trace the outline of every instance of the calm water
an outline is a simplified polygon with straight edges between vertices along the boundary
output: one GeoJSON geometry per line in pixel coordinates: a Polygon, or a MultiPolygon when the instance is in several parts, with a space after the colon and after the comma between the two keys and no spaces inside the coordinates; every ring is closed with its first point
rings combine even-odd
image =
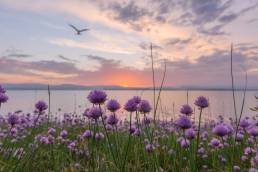
{"type": "MultiPolygon", "coordinates": [[[[232,91],[189,91],[189,104],[193,106],[194,99],[200,95],[206,96],[210,102],[210,107],[205,109],[204,113],[206,118],[214,118],[221,115],[228,117],[232,117],[234,112],[233,108],[232,91]]],[[[90,91],[51,91],[51,110],[55,115],[60,115],[64,112],[75,112],[80,115],[85,109],[85,108],[90,106],[86,98],[89,92],[90,91]],[[58,109],[62,110],[59,113],[58,109]]],[[[36,101],[40,100],[44,100],[47,102],[48,98],[47,91],[30,91],[10,90],[6,93],[8,93],[9,99],[8,103],[4,104],[1,109],[0,112],[3,115],[9,112],[18,110],[22,110],[25,112],[32,112],[34,109],[34,105],[36,101]]],[[[158,110],[160,118],[170,118],[176,116],[179,112],[181,105],[186,103],[187,101],[186,91],[163,91],[161,97],[161,102],[158,110]]],[[[152,102],[153,98],[153,91],[134,91],[107,91],[108,95],[108,98],[113,98],[119,100],[120,103],[123,104],[130,98],[135,95],[140,96],[152,102]]],[[[244,116],[249,116],[253,115],[253,112],[249,110],[250,107],[254,107],[257,103],[254,97],[258,92],[254,91],[248,91],[246,97],[246,101],[244,111],[244,116]]],[[[243,94],[243,92],[238,91],[236,92],[237,102],[237,108],[239,114],[240,112],[243,94]]],[[[123,118],[126,114],[122,114],[123,118]]]]}

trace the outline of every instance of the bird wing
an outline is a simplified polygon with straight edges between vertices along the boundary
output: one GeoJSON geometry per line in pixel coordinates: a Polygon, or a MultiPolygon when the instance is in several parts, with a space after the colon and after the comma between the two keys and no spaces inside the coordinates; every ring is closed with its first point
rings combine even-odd
{"type": "Polygon", "coordinates": [[[76,27],[71,24],[68,25],[78,32],[79,31],[76,27]]]}
{"type": "Polygon", "coordinates": [[[87,29],[82,29],[78,31],[82,32],[87,31],[91,29],[85,28],[87,29]]]}

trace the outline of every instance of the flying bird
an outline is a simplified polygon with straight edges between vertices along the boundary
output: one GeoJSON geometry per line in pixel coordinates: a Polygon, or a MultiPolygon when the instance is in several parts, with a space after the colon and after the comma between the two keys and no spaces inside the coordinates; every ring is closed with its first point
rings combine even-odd
{"type": "Polygon", "coordinates": [[[76,28],[74,25],[70,24],[68,25],[73,28],[76,32],[77,35],[81,35],[81,33],[85,31],[89,31],[90,29],[89,28],[81,29],[76,28]]]}

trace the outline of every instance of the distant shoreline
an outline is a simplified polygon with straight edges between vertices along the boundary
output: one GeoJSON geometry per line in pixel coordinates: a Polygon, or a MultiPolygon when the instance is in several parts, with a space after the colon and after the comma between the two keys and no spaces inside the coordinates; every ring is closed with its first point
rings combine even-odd
{"type": "MultiPolygon", "coordinates": [[[[63,84],[59,85],[50,85],[50,89],[53,90],[91,90],[95,89],[112,90],[116,90],[121,91],[126,90],[124,91],[133,90],[137,90],[144,91],[153,90],[153,87],[149,86],[145,87],[126,87],[114,85],[92,85],[86,86],[80,85],[66,84],[63,84]]],[[[231,91],[232,89],[231,87],[227,86],[180,86],[176,87],[170,86],[166,86],[161,89],[164,91],[188,91],[186,90],[193,91],[231,91]]],[[[5,89],[10,90],[47,90],[49,85],[45,84],[37,84],[29,83],[13,84],[5,83],[1,84],[5,89]]],[[[235,90],[238,91],[244,91],[244,87],[240,86],[236,86],[235,90]]],[[[258,88],[253,87],[249,87],[248,89],[247,87],[247,91],[258,91],[258,88]]],[[[156,88],[157,91],[161,88],[157,87],[156,88]]]]}
{"type": "MultiPolygon", "coordinates": [[[[51,88],[51,90],[56,91],[87,91],[95,89],[101,89],[109,91],[153,91],[153,89],[151,88],[128,88],[120,89],[102,88],[94,88],[90,89],[84,88],[86,89],[80,88],[82,89],[76,89],[68,88],[70,89],[55,88],[51,88]]],[[[161,90],[164,91],[232,91],[232,89],[217,89],[203,88],[197,89],[193,88],[187,89],[177,89],[169,88],[165,88],[161,90]]],[[[8,88],[5,90],[16,91],[45,91],[48,89],[42,88],[34,88],[36,89],[30,88],[8,88]]],[[[245,91],[258,91],[258,89],[248,89],[245,91]]],[[[244,89],[235,89],[235,91],[244,91],[244,89]]],[[[157,89],[156,91],[158,91],[157,89]]]]}

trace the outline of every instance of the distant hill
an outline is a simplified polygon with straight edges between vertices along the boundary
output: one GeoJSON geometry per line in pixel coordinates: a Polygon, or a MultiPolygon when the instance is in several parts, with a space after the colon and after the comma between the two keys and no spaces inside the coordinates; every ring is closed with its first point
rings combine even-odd
{"type": "MultiPolygon", "coordinates": [[[[88,86],[79,85],[69,84],[63,84],[59,85],[50,85],[51,90],[90,90],[95,89],[114,90],[151,90],[154,88],[150,87],[125,87],[113,85],[107,86],[96,85],[88,86]]],[[[5,89],[12,90],[47,90],[48,86],[47,84],[24,83],[20,84],[12,84],[6,83],[4,84],[0,84],[3,85],[5,89]]],[[[187,86],[173,87],[167,86],[162,89],[164,90],[231,90],[231,87],[216,86],[210,87],[212,86],[187,86]]],[[[258,88],[253,87],[249,87],[248,90],[258,90],[258,88]]],[[[243,90],[243,88],[239,87],[235,89],[238,90],[243,90]]],[[[155,88],[158,89],[160,88],[155,88]]]]}

